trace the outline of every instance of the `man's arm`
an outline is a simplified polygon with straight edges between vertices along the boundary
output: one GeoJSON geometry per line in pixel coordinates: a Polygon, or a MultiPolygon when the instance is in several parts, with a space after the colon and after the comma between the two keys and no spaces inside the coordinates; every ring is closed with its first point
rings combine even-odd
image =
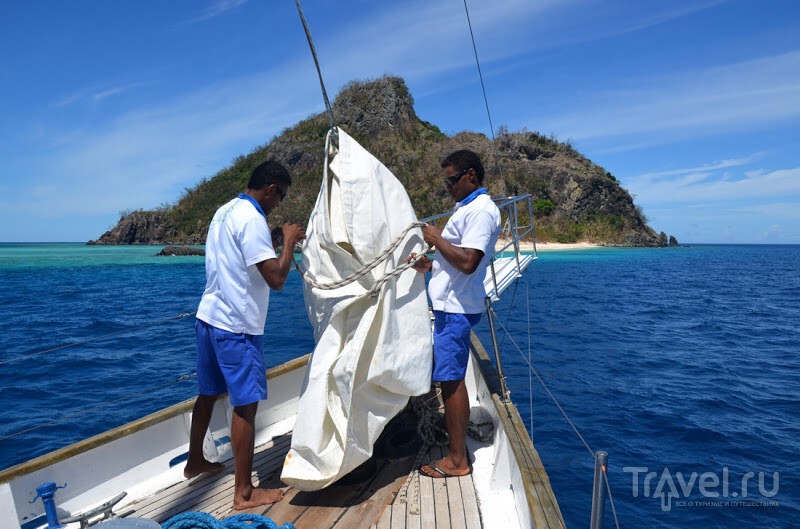
{"type": "Polygon", "coordinates": [[[459,247],[452,244],[442,237],[440,229],[431,225],[423,227],[423,235],[425,242],[436,247],[437,252],[452,265],[460,271],[468,275],[473,273],[477,268],[485,253],[476,249],[459,247]]]}
{"type": "Polygon", "coordinates": [[[284,224],[283,231],[284,243],[279,256],[274,259],[270,259],[257,263],[256,267],[271,289],[277,291],[281,290],[284,285],[292,264],[293,252],[296,244],[305,238],[305,230],[297,224],[284,224]]]}

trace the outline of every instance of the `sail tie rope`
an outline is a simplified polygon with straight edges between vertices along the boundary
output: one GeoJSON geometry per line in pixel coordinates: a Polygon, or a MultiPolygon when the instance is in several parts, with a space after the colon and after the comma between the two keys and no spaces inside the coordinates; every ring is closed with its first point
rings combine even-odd
{"type": "MultiPolygon", "coordinates": [[[[333,290],[350,284],[354,282],[365,275],[387,259],[397,248],[411,230],[416,228],[420,228],[427,225],[423,222],[413,222],[398,235],[386,249],[355,272],[341,279],[326,283],[317,281],[308,276],[308,274],[302,274],[304,280],[309,283],[312,287],[322,290],[333,290]]],[[[414,266],[431,247],[429,245],[427,250],[401,264],[381,278],[377,280],[371,289],[365,293],[370,297],[377,297],[383,286],[387,282],[393,277],[414,266]]]]}
{"type": "Polygon", "coordinates": [[[228,517],[222,520],[218,520],[209,514],[204,512],[185,512],[172,517],[162,524],[162,529],[296,529],[292,523],[287,522],[280,526],[270,518],[266,516],[255,514],[239,514],[228,517]]]}

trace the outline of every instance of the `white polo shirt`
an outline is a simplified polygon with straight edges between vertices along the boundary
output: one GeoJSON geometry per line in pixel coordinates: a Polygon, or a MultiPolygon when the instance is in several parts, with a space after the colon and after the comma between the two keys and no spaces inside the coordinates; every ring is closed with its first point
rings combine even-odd
{"type": "Polygon", "coordinates": [[[480,250],[484,254],[476,270],[471,274],[466,274],[458,270],[437,252],[432,267],[432,276],[427,287],[433,309],[453,313],[474,314],[483,312],[485,307],[484,300],[486,296],[483,284],[487,269],[493,256],[500,229],[500,212],[488,194],[479,195],[466,204],[456,203],[456,210],[447,223],[442,233],[443,238],[455,246],[480,250]]]}
{"type": "Polygon", "coordinates": [[[264,260],[276,258],[266,218],[248,199],[237,197],[218,209],[213,218],[207,235],[205,260],[207,283],[197,311],[197,318],[211,325],[231,332],[263,336],[269,301],[269,287],[255,265],[264,260]]]}

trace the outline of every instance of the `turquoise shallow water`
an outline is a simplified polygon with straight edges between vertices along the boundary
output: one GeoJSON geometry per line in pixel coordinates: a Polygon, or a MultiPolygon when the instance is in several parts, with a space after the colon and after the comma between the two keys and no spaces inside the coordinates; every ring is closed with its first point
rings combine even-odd
{"type": "MultiPolygon", "coordinates": [[[[526,422],[533,424],[532,436],[548,472],[569,528],[588,526],[593,459],[536,379],[531,384],[525,360],[529,350],[534,365],[592,449],[610,453],[609,478],[621,527],[792,527],[800,517],[800,331],[800,246],[697,246],[670,249],[602,249],[542,253],[516,287],[512,286],[495,309],[514,339],[501,336],[504,364],[514,400],[526,422]]],[[[0,244],[0,362],[151,323],[158,325],[0,365],[0,438],[66,415],[65,421],[0,441],[1,469],[150,413],[195,394],[193,380],[170,384],[78,416],[79,412],[176,379],[194,369],[193,318],[172,318],[194,310],[205,282],[202,257],[154,257],[160,247],[89,247],[79,244],[0,244]]],[[[299,275],[292,273],[283,292],[273,293],[265,339],[265,355],[270,367],[314,348],[304,309],[299,275]]],[[[484,343],[490,345],[485,317],[477,329],[484,343]]],[[[605,523],[614,526],[610,505],[605,523]]]]}

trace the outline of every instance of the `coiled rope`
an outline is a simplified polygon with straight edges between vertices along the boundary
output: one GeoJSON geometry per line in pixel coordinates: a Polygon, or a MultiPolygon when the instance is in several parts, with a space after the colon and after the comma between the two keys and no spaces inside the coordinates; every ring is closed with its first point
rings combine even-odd
{"type": "MultiPolygon", "coordinates": [[[[333,290],[350,284],[354,282],[365,275],[387,259],[397,248],[407,235],[412,229],[424,227],[427,224],[423,222],[413,222],[399,234],[386,249],[355,272],[344,278],[326,283],[316,281],[307,274],[303,274],[303,279],[313,287],[322,290],[333,290]]],[[[429,251],[432,247],[428,246],[428,249],[408,261],[404,262],[375,282],[375,283],[365,294],[372,298],[377,297],[386,282],[395,276],[410,268],[420,260],[425,252],[429,251]]]]}
{"type": "MultiPolygon", "coordinates": [[[[430,397],[423,396],[410,398],[410,403],[414,412],[418,416],[417,431],[423,443],[418,451],[403,489],[398,493],[399,501],[408,503],[408,488],[419,472],[419,468],[424,457],[433,446],[447,446],[449,442],[449,437],[446,431],[439,426],[444,414],[438,411],[438,398],[441,393],[441,388],[437,388],[435,394],[430,397]],[[437,400],[436,406],[431,405],[437,400]]],[[[494,425],[491,420],[480,423],[475,423],[469,420],[467,430],[467,435],[481,442],[486,442],[491,439],[494,431],[494,425]],[[492,426],[485,432],[481,429],[490,425],[492,426]]],[[[412,514],[419,514],[419,489],[415,487],[415,494],[411,501],[411,506],[408,511],[412,514]]]]}
{"type": "Polygon", "coordinates": [[[185,512],[172,517],[162,524],[162,529],[296,529],[292,523],[287,522],[280,526],[270,518],[262,515],[252,514],[240,514],[229,517],[222,520],[218,520],[209,514],[204,512],[185,512]]]}

